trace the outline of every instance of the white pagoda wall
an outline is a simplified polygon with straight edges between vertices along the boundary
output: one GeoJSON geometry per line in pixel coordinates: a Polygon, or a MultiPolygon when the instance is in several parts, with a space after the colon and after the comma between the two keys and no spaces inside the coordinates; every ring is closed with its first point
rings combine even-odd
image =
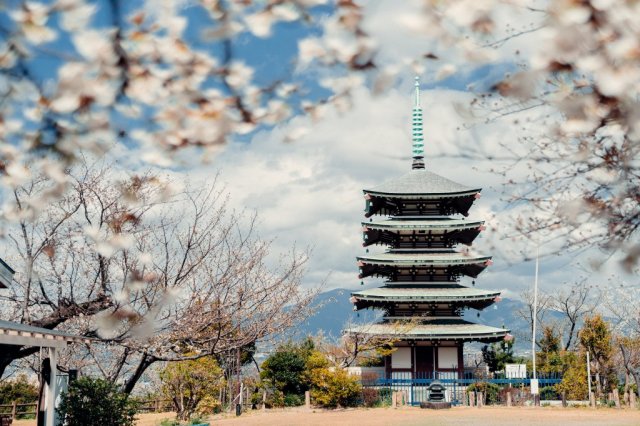
{"type": "Polygon", "coordinates": [[[385,375],[390,378],[408,378],[407,376],[424,377],[426,364],[432,368],[428,371],[446,373],[449,375],[457,373],[462,374],[464,367],[462,344],[454,342],[443,342],[437,346],[424,342],[418,342],[414,345],[410,345],[406,342],[399,342],[395,344],[396,350],[389,356],[385,357],[385,375]],[[430,364],[428,359],[417,359],[421,356],[425,356],[426,351],[430,351],[428,356],[432,361],[430,364]]]}

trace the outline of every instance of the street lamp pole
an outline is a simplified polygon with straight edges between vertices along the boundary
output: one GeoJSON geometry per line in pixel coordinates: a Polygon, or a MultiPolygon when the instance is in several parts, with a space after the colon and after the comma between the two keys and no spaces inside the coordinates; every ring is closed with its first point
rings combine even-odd
{"type": "Polygon", "coordinates": [[[532,348],[533,370],[533,379],[537,379],[536,370],[536,342],[535,338],[536,334],[537,318],[538,288],[539,259],[539,244],[536,251],[535,273],[534,280],[534,296],[533,315],[532,338],[532,348]]]}
{"type": "Polygon", "coordinates": [[[532,332],[532,349],[533,371],[533,375],[530,381],[530,387],[531,393],[534,397],[534,405],[539,407],[539,395],[537,374],[536,367],[536,333],[537,319],[538,297],[538,286],[539,264],[539,243],[536,247],[536,261],[535,266],[534,289],[533,317],[532,332]]]}

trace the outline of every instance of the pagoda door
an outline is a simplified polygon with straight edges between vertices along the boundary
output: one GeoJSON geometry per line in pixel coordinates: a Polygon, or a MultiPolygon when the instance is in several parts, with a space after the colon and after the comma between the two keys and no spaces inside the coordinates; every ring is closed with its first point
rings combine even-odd
{"type": "Polygon", "coordinates": [[[420,379],[423,378],[430,378],[433,374],[434,364],[433,347],[429,346],[424,347],[416,346],[415,349],[415,368],[416,378],[420,379]]]}

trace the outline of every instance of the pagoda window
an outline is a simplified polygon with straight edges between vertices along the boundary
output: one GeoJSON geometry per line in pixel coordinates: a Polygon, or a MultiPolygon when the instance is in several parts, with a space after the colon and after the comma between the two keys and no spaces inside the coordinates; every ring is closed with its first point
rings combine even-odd
{"type": "Polygon", "coordinates": [[[443,369],[458,369],[458,351],[457,347],[438,347],[438,355],[437,359],[438,361],[438,368],[443,369]]]}
{"type": "Polygon", "coordinates": [[[412,368],[411,356],[412,348],[410,347],[397,347],[396,351],[391,354],[391,367],[395,369],[408,369],[412,368]]]}

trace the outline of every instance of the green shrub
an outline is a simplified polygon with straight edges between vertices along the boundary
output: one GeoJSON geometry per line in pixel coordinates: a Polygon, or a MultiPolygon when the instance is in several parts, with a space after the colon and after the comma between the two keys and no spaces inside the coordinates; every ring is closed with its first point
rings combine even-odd
{"type": "Polygon", "coordinates": [[[561,383],[555,386],[556,390],[559,394],[565,393],[568,400],[583,400],[588,399],[587,388],[586,354],[583,351],[581,354],[568,353],[566,359],[567,369],[564,373],[561,383]]]}
{"type": "MultiPolygon", "coordinates": [[[[35,385],[29,382],[26,375],[18,375],[15,379],[5,381],[0,384],[0,405],[11,404],[15,401],[19,404],[24,403],[35,403],[38,399],[38,387],[35,385]]],[[[33,415],[20,414],[20,408],[24,411],[28,411],[28,408],[18,407],[18,412],[17,417],[20,419],[33,418],[33,415]]]]}
{"type": "Polygon", "coordinates": [[[36,385],[29,383],[26,375],[19,375],[14,379],[5,381],[0,383],[0,404],[10,404],[14,401],[21,403],[32,403],[37,401],[38,397],[38,389],[36,385]]]}
{"type": "Polygon", "coordinates": [[[540,390],[540,399],[543,400],[560,400],[561,398],[555,387],[556,386],[545,386],[547,387],[542,387],[540,390]]]}
{"type": "Polygon", "coordinates": [[[379,397],[383,403],[387,404],[387,402],[390,406],[392,397],[392,392],[393,392],[391,388],[382,388],[378,390],[379,396],[379,397]]]}
{"type": "Polygon", "coordinates": [[[263,392],[261,391],[257,391],[252,393],[250,398],[251,404],[257,407],[261,406],[263,402],[263,392]]]}
{"type": "Polygon", "coordinates": [[[280,391],[287,395],[292,394],[302,395],[308,388],[308,382],[305,378],[306,364],[310,353],[313,349],[313,343],[310,339],[298,344],[289,343],[279,346],[274,353],[269,356],[262,364],[260,376],[263,381],[269,388],[280,391]]]}
{"type": "Polygon", "coordinates": [[[278,390],[274,390],[267,395],[267,400],[266,398],[265,404],[267,408],[280,407],[284,407],[285,402],[284,401],[284,396],[283,392],[278,390]]]}
{"type": "Polygon", "coordinates": [[[500,391],[500,387],[496,384],[485,382],[478,382],[468,386],[467,391],[472,392],[482,392],[485,396],[485,401],[487,405],[497,404],[499,400],[498,396],[500,391]]]}
{"type": "Polygon", "coordinates": [[[134,403],[112,383],[102,379],[94,379],[87,377],[82,377],[72,383],[63,395],[58,411],[63,423],[69,426],[133,426],[136,411],[134,403]]]}
{"type": "Polygon", "coordinates": [[[174,362],[169,363],[159,375],[162,381],[164,394],[172,400],[173,406],[179,420],[189,420],[194,413],[211,414],[220,406],[220,402],[214,397],[224,385],[224,375],[216,360],[212,357],[204,357],[199,359],[174,362]]]}
{"type": "Polygon", "coordinates": [[[363,358],[358,364],[359,366],[364,367],[380,367],[384,366],[384,356],[378,354],[374,354],[374,355],[367,357],[363,358]]]}
{"type": "Polygon", "coordinates": [[[370,408],[377,407],[383,407],[391,405],[391,397],[392,391],[388,388],[362,387],[361,396],[358,400],[358,403],[365,406],[370,408]]]}
{"type": "Polygon", "coordinates": [[[362,404],[366,407],[373,408],[371,407],[376,407],[391,406],[391,390],[387,388],[375,389],[377,388],[362,388],[362,404]]]}
{"type": "Polygon", "coordinates": [[[300,406],[304,404],[304,396],[296,394],[288,394],[284,396],[284,405],[287,407],[293,407],[300,406]]]}
{"type": "Polygon", "coordinates": [[[333,369],[325,368],[317,368],[310,371],[311,385],[311,396],[315,404],[328,408],[357,406],[360,398],[362,388],[358,378],[349,375],[345,370],[338,368],[333,369]]]}

